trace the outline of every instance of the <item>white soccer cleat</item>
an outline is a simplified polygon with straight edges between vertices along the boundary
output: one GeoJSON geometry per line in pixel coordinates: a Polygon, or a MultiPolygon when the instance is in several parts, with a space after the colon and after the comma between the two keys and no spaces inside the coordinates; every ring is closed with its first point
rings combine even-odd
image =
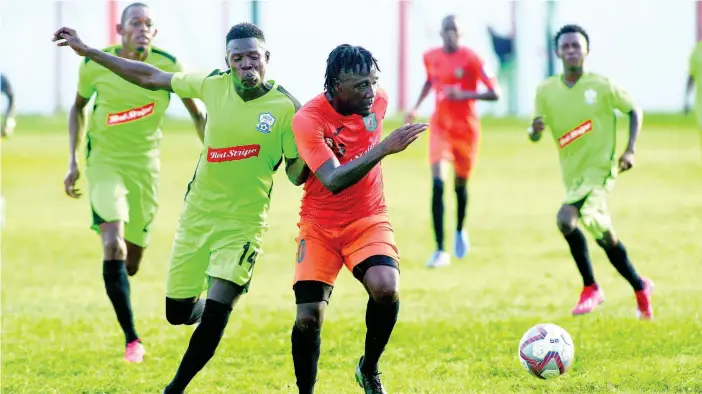
{"type": "Polygon", "coordinates": [[[450,265],[450,256],[447,252],[443,251],[436,251],[431,257],[428,261],[426,265],[430,268],[435,268],[444,267],[450,265]]]}
{"type": "Polygon", "coordinates": [[[462,259],[469,253],[470,249],[470,242],[467,231],[463,230],[456,232],[454,243],[454,249],[455,255],[458,259],[462,259]]]}

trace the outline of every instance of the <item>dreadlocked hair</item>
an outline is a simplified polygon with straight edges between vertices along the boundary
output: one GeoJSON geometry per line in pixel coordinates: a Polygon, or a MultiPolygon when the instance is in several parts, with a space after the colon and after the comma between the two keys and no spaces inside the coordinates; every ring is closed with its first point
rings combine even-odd
{"type": "Polygon", "coordinates": [[[361,72],[364,70],[371,70],[374,66],[376,70],[380,71],[377,60],[370,51],[360,46],[354,46],[347,44],[343,44],[338,46],[328,55],[324,87],[328,93],[333,95],[333,88],[338,81],[342,72],[361,72]]]}

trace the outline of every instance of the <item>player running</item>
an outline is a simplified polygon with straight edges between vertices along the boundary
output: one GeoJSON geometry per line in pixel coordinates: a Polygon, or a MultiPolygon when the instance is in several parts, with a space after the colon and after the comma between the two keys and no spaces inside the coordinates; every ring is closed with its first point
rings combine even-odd
{"type": "Polygon", "coordinates": [[[205,139],[206,151],[202,152],[192,180],[189,184],[173,245],[166,291],[166,318],[173,325],[190,325],[200,322],[193,334],[175,377],[165,389],[164,393],[182,393],[193,378],[213,356],[225,329],[233,306],[248,289],[257,257],[262,253],[263,236],[267,228],[267,215],[273,183],[273,175],[285,157],[287,175],[293,184],[301,186],[308,174],[304,161],[299,160],[291,125],[294,114],[300,104],[275,81],[265,80],[265,69],[270,57],[263,32],[253,24],[244,23],[233,26],[226,36],[226,59],[230,69],[225,72],[217,70],[207,74],[169,73],[144,63],[126,60],[86,46],[72,29],[62,28],[55,33],[54,41],[64,40],[57,45],[67,46],[136,85],[155,91],[174,92],[182,97],[197,98],[203,101],[208,111],[205,139]],[[198,299],[205,288],[209,288],[206,300],[198,299]]]}
{"type": "Polygon", "coordinates": [[[332,51],[327,60],[325,91],[311,100],[295,115],[292,125],[300,155],[314,175],[307,180],[301,208],[294,289],[298,313],[291,335],[294,366],[299,393],[313,393],[316,380],[321,341],[320,334],[325,311],[338,273],[344,264],[363,285],[369,294],[366,315],[367,330],[364,355],[356,367],[356,380],[367,393],[385,393],[378,374],[378,361],[392,333],[399,311],[399,254],[385,204],[380,161],[387,156],[404,150],[427,128],[425,124],[404,125],[381,141],[383,121],[388,103],[385,93],[377,88],[378,62],[369,51],[359,46],[341,45],[332,51]]]}
{"type": "MultiPolygon", "coordinates": [[[[684,102],[684,113],[690,113],[690,107],[689,98],[693,90],[695,91],[694,104],[696,121],[699,129],[702,130],[702,41],[698,41],[689,57],[689,74],[686,86],[684,102]]],[[[702,143],[702,134],[700,134],[701,140],[702,143]]]]}
{"type": "Polygon", "coordinates": [[[433,181],[432,204],[432,215],[437,248],[426,264],[430,267],[442,267],[450,264],[450,256],[444,249],[444,205],[443,200],[445,177],[445,171],[442,163],[447,160],[452,161],[455,169],[455,190],[457,201],[457,226],[454,243],[454,254],[460,259],[466,256],[470,249],[469,233],[464,228],[468,199],[467,182],[476,163],[479,145],[481,126],[476,110],[476,100],[495,101],[499,99],[499,87],[497,82],[487,70],[483,60],[472,50],[464,46],[459,46],[460,33],[455,15],[450,15],[443,19],[441,30],[443,47],[430,50],[424,54],[424,61],[427,77],[415,107],[408,115],[407,120],[411,121],[416,115],[418,109],[433,87],[436,97],[435,111],[430,120],[429,143],[429,155],[433,181]],[[487,88],[486,92],[478,93],[478,84],[482,84],[487,88]]]}
{"type": "Polygon", "coordinates": [[[651,296],[654,285],[652,281],[638,275],[629,260],[626,249],[615,233],[606,202],[607,196],[613,187],[618,173],[631,169],[634,163],[635,144],[642,125],[642,110],[637,107],[629,93],[602,76],[583,71],[584,58],[589,54],[589,37],[581,27],[576,25],[565,25],[555,36],[557,54],[563,61],[564,74],[551,77],[539,86],[536,96],[536,115],[530,129],[530,139],[535,142],[539,140],[546,127],[550,129],[559,151],[562,176],[566,189],[566,196],[557,216],[558,226],[567,242],[585,284],[577,305],[571,310],[574,315],[588,314],[604,301],[603,293],[595,281],[585,237],[578,227],[578,220],[603,249],[614,267],[631,285],[635,291],[639,318],[653,319],[651,296]],[[616,140],[616,118],[615,109],[629,116],[629,141],[625,151],[618,161],[615,160],[616,140]]]}
{"type": "MultiPolygon", "coordinates": [[[[16,111],[14,91],[10,82],[4,74],[0,74],[0,96],[6,96],[6,105],[3,104],[0,115],[0,126],[1,138],[4,139],[12,134],[15,126],[15,111],[16,111]]],[[[4,196],[0,195],[0,230],[4,225],[5,201],[4,196]]]]}
{"type": "MultiPolygon", "coordinates": [[[[134,324],[130,298],[130,285],[128,277],[136,274],[150,238],[150,226],[158,210],[158,190],[160,175],[159,144],[162,138],[161,125],[170,100],[169,92],[147,90],[129,83],[87,57],[80,65],[78,88],[75,101],[69,112],[69,167],[64,183],[66,194],[73,198],[81,197],[81,191],[75,188],[80,172],[77,154],[85,121],[85,109],[92,96],[96,95],[95,104],[87,126],[86,163],[85,172],[93,221],[92,228],[100,234],[103,247],[103,277],[107,294],[111,301],[126,339],[125,361],[142,362],[144,349],[134,324]]],[[[150,44],[157,32],[149,8],[141,3],[134,3],[124,9],[117,29],[123,38],[121,44],[104,49],[105,53],[149,64],[168,72],[180,71],[181,66],[172,55],[150,44]]],[[[191,99],[182,99],[200,135],[204,129],[205,118],[191,99]]]]}

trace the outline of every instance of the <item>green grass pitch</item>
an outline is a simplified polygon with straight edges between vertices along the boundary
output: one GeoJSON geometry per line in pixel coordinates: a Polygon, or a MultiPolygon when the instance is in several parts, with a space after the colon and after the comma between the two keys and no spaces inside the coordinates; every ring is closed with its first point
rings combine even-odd
{"type": "MultiPolygon", "coordinates": [[[[554,143],[547,138],[535,146],[526,139],[526,122],[485,119],[480,161],[471,181],[468,226],[474,247],[468,258],[444,269],[430,271],[423,267],[434,246],[430,218],[430,173],[426,158],[426,135],[405,152],[383,161],[387,201],[402,257],[401,317],[380,366],[383,380],[390,393],[547,392],[702,392],[702,279],[702,152],[700,136],[690,118],[648,116],[639,142],[635,169],[621,176],[610,199],[615,225],[638,270],[656,281],[654,322],[637,322],[633,292],[590,239],[596,277],[608,300],[591,315],[575,318],[569,315],[582,283],[554,221],[563,193],[554,143]],[[517,343],[526,329],[539,322],[554,322],[570,332],[575,342],[575,365],[564,377],[540,382],[523,371],[517,357],[517,343]]],[[[170,248],[185,188],[196,163],[199,145],[189,122],[169,121],[165,124],[162,158],[161,206],[141,271],[131,281],[137,328],[147,348],[147,359],[139,366],[122,362],[123,337],[103,288],[100,239],[88,229],[91,218],[87,195],[75,202],[64,195],[62,182],[67,166],[67,133],[66,118],[19,118],[17,132],[2,146],[2,192],[6,200],[6,221],[2,236],[2,393],[159,393],[173,375],[194,327],[170,327],[164,316],[164,287],[170,248]]],[[[289,184],[281,170],[272,198],[270,225],[250,293],[237,305],[216,356],[192,382],[190,393],[294,393],[295,389],[289,337],[296,309],[291,288],[296,249],[294,241],[301,191],[289,184]]],[[[324,323],[318,393],[361,393],[353,378],[354,366],[363,350],[365,293],[349,272],[342,271],[324,323]]],[[[455,200],[450,181],[446,193],[448,246],[453,244],[455,200]]],[[[625,122],[620,122],[620,148],[626,139],[625,122]]],[[[387,122],[389,131],[398,123],[387,122]]]]}

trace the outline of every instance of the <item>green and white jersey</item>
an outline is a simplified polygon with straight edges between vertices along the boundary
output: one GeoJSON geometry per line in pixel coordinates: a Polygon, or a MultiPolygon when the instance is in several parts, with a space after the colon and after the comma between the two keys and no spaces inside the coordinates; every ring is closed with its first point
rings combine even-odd
{"type": "Polygon", "coordinates": [[[629,93],[606,78],[596,74],[585,73],[574,86],[570,87],[564,83],[562,75],[553,76],[544,81],[537,90],[535,107],[536,111],[535,116],[543,116],[546,125],[550,130],[559,152],[562,176],[567,192],[567,202],[577,201],[586,196],[593,187],[602,186],[608,178],[616,177],[616,109],[625,114],[635,109],[635,104],[629,93]]]}
{"type": "Polygon", "coordinates": [[[193,178],[188,187],[185,209],[193,208],[197,210],[209,212],[213,220],[229,221],[233,219],[256,226],[265,226],[273,184],[273,176],[285,157],[292,160],[298,156],[291,125],[293,116],[300,105],[289,93],[274,81],[269,81],[273,89],[255,100],[245,101],[237,94],[230,71],[222,72],[216,70],[209,74],[176,73],[171,82],[173,91],[182,97],[199,99],[205,104],[208,114],[205,133],[204,147],[193,178]]]}
{"type": "MultiPolygon", "coordinates": [[[[100,65],[86,58],[81,64],[79,73],[78,94],[88,100],[96,94],[94,107],[88,123],[87,132],[87,146],[88,164],[96,163],[117,165],[123,168],[153,168],[153,162],[159,158],[159,145],[162,138],[161,125],[170,100],[170,93],[166,91],[151,91],[132,84],[100,65]]],[[[173,56],[157,48],[151,48],[144,62],[167,72],[177,72],[181,70],[181,66],[173,56]]],[[[107,47],[104,51],[116,56],[121,46],[107,47]]]]}

